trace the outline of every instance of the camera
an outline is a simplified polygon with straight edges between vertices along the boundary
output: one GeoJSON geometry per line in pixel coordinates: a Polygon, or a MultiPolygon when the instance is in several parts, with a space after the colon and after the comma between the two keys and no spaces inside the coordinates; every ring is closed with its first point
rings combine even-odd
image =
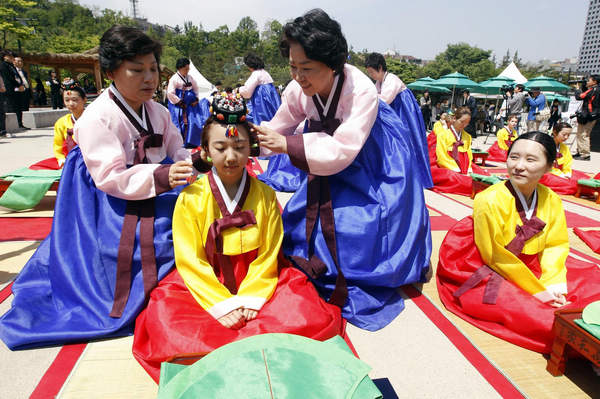
{"type": "Polygon", "coordinates": [[[579,83],[584,84],[586,83],[586,80],[584,79],[577,79],[575,80],[568,80],[567,84],[575,84],[579,83]]]}
{"type": "Polygon", "coordinates": [[[507,94],[510,93],[512,94],[514,91],[514,87],[511,85],[504,85],[500,87],[500,90],[502,94],[505,98],[509,95],[507,94]]]}

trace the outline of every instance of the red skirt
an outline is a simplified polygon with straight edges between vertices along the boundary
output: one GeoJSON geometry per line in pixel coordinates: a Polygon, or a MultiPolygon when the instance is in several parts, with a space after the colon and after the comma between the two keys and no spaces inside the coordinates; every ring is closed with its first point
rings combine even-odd
{"type": "Polygon", "coordinates": [[[600,231],[596,230],[583,230],[578,227],[574,228],[574,233],[578,236],[596,253],[600,254],[600,231]]]}
{"type": "Polygon", "coordinates": [[[547,173],[540,179],[539,183],[544,185],[551,189],[558,194],[569,195],[574,195],[577,191],[577,181],[580,179],[589,179],[589,177],[586,173],[576,170],[572,170],[572,176],[569,178],[565,178],[557,176],[551,173],[547,173]]]}
{"type": "MultiPolygon", "coordinates": [[[[472,178],[468,175],[459,173],[436,165],[431,167],[431,172],[434,185],[431,190],[438,192],[450,193],[470,196],[472,191],[472,178]]],[[[471,165],[473,173],[485,175],[489,175],[489,173],[477,165],[473,163],[471,165]]]]}
{"type": "Polygon", "coordinates": [[[50,158],[48,158],[38,162],[29,166],[29,169],[36,170],[58,170],[62,168],[58,164],[58,160],[54,157],[50,158]]]}
{"type": "MultiPolygon", "coordinates": [[[[472,217],[467,217],[456,224],[447,234],[440,248],[437,272],[437,284],[440,298],[448,310],[481,329],[493,335],[519,346],[541,353],[550,353],[553,339],[552,327],[554,319],[554,313],[557,309],[541,302],[520,288],[506,280],[502,281],[496,303],[492,305],[482,303],[484,291],[488,278],[458,298],[452,295],[483,263],[474,241],[472,217]]],[[[568,293],[566,297],[572,303],[563,308],[580,308],[600,298],[600,269],[594,264],[576,259],[569,256],[566,263],[568,293]]],[[[534,255],[532,268],[539,268],[538,258],[534,255]]]]}
{"type": "Polygon", "coordinates": [[[487,160],[499,162],[504,162],[508,159],[507,158],[508,151],[506,150],[501,149],[498,144],[498,141],[497,141],[493,143],[493,144],[487,151],[489,155],[488,156],[487,160]]]}
{"type": "Polygon", "coordinates": [[[133,355],[154,380],[158,383],[161,363],[176,356],[204,355],[226,344],[248,337],[265,333],[286,333],[300,335],[322,341],[337,335],[344,336],[345,325],[338,307],[326,303],[319,295],[314,287],[302,272],[292,267],[285,267],[280,270],[278,284],[272,297],[260,310],[257,317],[237,331],[223,326],[200,306],[188,290],[176,269],[167,275],[152,292],[148,306],[137,318],[133,346],[133,355]]]}

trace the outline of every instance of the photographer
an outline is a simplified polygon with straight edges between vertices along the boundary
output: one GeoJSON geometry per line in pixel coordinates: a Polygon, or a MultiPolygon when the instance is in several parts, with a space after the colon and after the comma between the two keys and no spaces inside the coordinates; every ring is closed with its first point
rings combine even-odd
{"type": "Polygon", "coordinates": [[[526,101],[527,101],[530,107],[527,119],[527,128],[528,132],[534,131],[538,131],[540,125],[542,121],[537,119],[536,120],[536,115],[542,111],[546,106],[546,100],[545,96],[541,93],[541,89],[538,87],[532,87],[529,92],[529,97],[526,97],[526,101]]]}
{"type": "MultiPolygon", "coordinates": [[[[506,117],[507,109],[508,106],[508,115],[515,114],[518,118],[516,129],[518,132],[521,122],[524,103],[527,97],[527,93],[524,92],[524,84],[518,84],[514,87],[511,85],[505,85],[500,89],[504,98],[504,102],[500,111],[498,114],[497,119],[506,117]]],[[[503,127],[503,120],[501,124],[503,127]]]]}
{"type": "Polygon", "coordinates": [[[587,87],[585,86],[580,90],[580,83],[578,83],[578,89],[575,93],[575,99],[583,101],[581,108],[575,115],[578,121],[577,134],[577,153],[573,159],[590,161],[590,134],[596,122],[600,117],[600,90],[598,86],[600,75],[592,75],[588,78],[587,87]]]}

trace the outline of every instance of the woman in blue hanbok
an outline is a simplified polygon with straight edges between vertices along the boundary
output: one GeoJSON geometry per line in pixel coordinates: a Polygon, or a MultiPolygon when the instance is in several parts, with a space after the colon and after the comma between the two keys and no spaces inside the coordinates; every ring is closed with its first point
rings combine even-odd
{"type": "Polygon", "coordinates": [[[409,134],[408,138],[412,151],[414,151],[416,162],[414,166],[425,188],[431,188],[433,185],[430,168],[426,135],[426,130],[421,110],[411,90],[409,90],[399,77],[387,71],[387,67],[385,59],[381,53],[370,53],[365,62],[365,66],[370,77],[376,81],[376,86],[379,98],[387,103],[396,111],[409,134]]]}
{"type": "Polygon", "coordinates": [[[101,37],[99,53],[101,67],[113,82],[85,111],[74,126],[74,137],[79,146],[70,151],[65,162],[56,202],[52,230],[27,263],[12,286],[14,297],[11,308],[0,318],[0,337],[10,349],[20,349],[132,334],[136,316],[144,307],[150,291],[170,270],[174,264],[171,228],[172,213],[179,190],[172,189],[185,183],[193,172],[189,154],[183,147],[181,137],[163,106],[151,100],[158,83],[161,45],[136,28],[114,25],[101,37]]]}
{"type": "Polygon", "coordinates": [[[200,146],[202,130],[205,122],[210,114],[209,110],[210,106],[209,101],[204,98],[199,100],[197,81],[189,74],[190,66],[190,61],[186,58],[179,58],[176,63],[177,72],[170,78],[167,89],[168,107],[173,124],[178,128],[181,133],[186,148],[195,148],[200,146]]]}
{"type": "Polygon", "coordinates": [[[322,296],[342,308],[343,316],[359,327],[370,330],[380,329],[393,320],[404,308],[403,299],[397,290],[399,286],[424,280],[428,270],[431,251],[430,229],[421,179],[413,172],[415,157],[407,138],[408,133],[395,112],[386,104],[378,99],[377,92],[370,79],[355,67],[345,64],[348,50],[340,25],[320,9],[315,9],[285,25],[281,44],[282,54],[289,59],[292,81],[283,93],[282,105],[272,120],[255,127],[262,147],[274,153],[287,154],[293,165],[306,173],[297,191],[287,204],[283,214],[284,232],[283,252],[309,276],[322,296]],[[304,120],[308,120],[306,133],[291,135],[304,120]]]}
{"type": "Polygon", "coordinates": [[[275,114],[281,103],[280,97],[273,83],[273,80],[269,73],[264,69],[264,62],[256,54],[250,53],[244,57],[244,62],[252,73],[243,86],[239,87],[237,90],[241,96],[247,100],[247,105],[249,112],[248,117],[248,121],[258,124],[264,121],[269,121],[275,114]]]}

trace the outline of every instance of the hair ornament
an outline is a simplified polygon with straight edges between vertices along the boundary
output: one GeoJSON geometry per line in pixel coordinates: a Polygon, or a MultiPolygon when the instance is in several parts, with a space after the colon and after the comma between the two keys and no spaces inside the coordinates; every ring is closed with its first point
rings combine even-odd
{"type": "Polygon", "coordinates": [[[228,137],[238,135],[235,124],[242,123],[246,121],[247,108],[244,99],[239,96],[238,96],[224,92],[217,94],[213,97],[212,105],[210,110],[211,114],[215,119],[217,121],[228,125],[226,133],[228,137]]]}

